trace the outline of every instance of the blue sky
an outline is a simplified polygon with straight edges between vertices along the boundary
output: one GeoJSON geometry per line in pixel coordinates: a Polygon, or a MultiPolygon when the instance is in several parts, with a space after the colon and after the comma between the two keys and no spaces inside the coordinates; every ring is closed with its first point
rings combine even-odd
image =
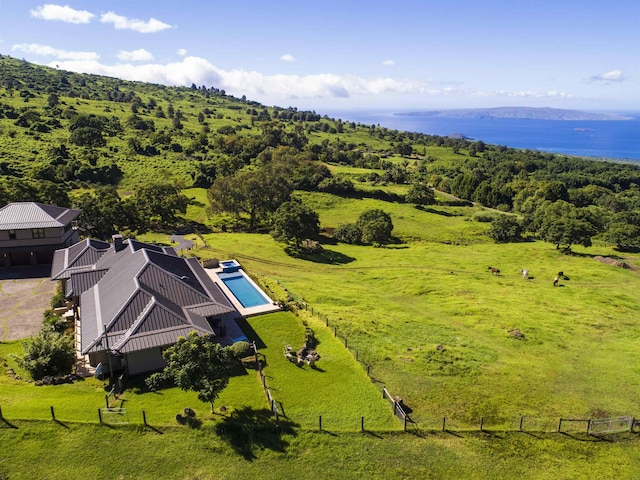
{"type": "Polygon", "coordinates": [[[49,3],[26,0],[0,0],[0,53],[63,69],[173,85],[208,85],[270,105],[291,106],[319,111],[324,109],[419,110],[447,108],[517,106],[569,108],[610,111],[640,110],[640,2],[636,0],[438,0],[318,0],[138,1],[116,0],[49,3]]]}

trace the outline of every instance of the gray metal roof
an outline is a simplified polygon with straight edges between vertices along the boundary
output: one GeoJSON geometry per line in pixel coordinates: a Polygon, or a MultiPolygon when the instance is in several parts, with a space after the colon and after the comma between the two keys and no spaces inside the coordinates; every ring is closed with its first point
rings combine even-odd
{"type": "MultiPolygon", "coordinates": [[[[173,250],[155,246],[147,249],[144,243],[128,240],[117,253],[113,245],[101,254],[94,265],[68,268],[74,292],[84,289],[81,299],[82,354],[105,350],[107,343],[104,338],[105,326],[108,337],[109,348],[124,353],[173,344],[179,336],[185,335],[194,330],[203,335],[210,335],[215,333],[206,317],[221,317],[235,311],[196,260],[178,257],[173,250]],[[88,286],[93,278],[96,284],[88,286]]],[[[72,247],[66,250],[68,255],[72,247]]]]}
{"type": "Polygon", "coordinates": [[[46,228],[63,227],[70,224],[82,212],[78,210],[32,202],[17,202],[8,204],[0,209],[0,230],[18,230],[23,229],[46,228]]]}
{"type": "Polygon", "coordinates": [[[94,270],[97,262],[109,249],[111,244],[100,240],[90,239],[86,239],[64,249],[56,250],[54,253],[50,278],[53,280],[66,278],[70,278],[71,273],[75,273],[94,270]]]}

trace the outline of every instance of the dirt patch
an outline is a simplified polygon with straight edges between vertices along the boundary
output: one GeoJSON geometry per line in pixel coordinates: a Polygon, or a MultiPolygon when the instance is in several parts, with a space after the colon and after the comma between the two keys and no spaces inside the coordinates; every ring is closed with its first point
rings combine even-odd
{"type": "Polygon", "coordinates": [[[4,279],[0,280],[0,341],[10,341],[29,337],[37,334],[42,325],[44,309],[50,308],[50,301],[55,291],[57,283],[52,281],[47,276],[38,278],[26,278],[4,279]]]}
{"type": "Polygon", "coordinates": [[[622,260],[610,257],[599,256],[595,256],[593,260],[609,265],[614,266],[625,269],[636,270],[636,268],[622,260]]]}

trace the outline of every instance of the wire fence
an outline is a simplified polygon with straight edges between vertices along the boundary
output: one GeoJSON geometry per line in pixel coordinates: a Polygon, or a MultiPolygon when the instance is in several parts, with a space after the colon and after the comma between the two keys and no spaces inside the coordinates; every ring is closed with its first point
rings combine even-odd
{"type": "MultiPolygon", "coordinates": [[[[384,385],[381,394],[389,403],[393,413],[402,423],[404,431],[445,431],[449,432],[477,430],[484,431],[491,429],[498,431],[544,432],[556,432],[569,434],[576,433],[584,433],[590,435],[596,435],[629,432],[634,432],[640,428],[640,421],[631,416],[625,416],[609,418],[567,418],[561,417],[557,419],[528,416],[490,416],[474,419],[450,417],[442,417],[408,414],[412,411],[404,404],[402,397],[391,394],[384,385]]],[[[329,316],[309,305],[303,298],[288,291],[280,281],[276,280],[277,284],[286,292],[289,298],[287,303],[290,309],[296,313],[303,310],[322,322],[332,331],[333,335],[343,343],[344,347],[352,353],[356,361],[360,363],[371,381],[378,384],[381,382],[373,376],[374,367],[364,356],[360,350],[349,341],[348,337],[339,331],[337,324],[330,320],[329,316]]],[[[322,430],[322,417],[318,422],[322,430]]]]}
{"type": "Polygon", "coordinates": [[[262,370],[262,363],[260,359],[260,355],[264,358],[265,355],[259,354],[255,341],[251,343],[252,351],[253,349],[256,364],[256,368],[258,372],[260,379],[262,385],[269,404],[270,408],[273,413],[275,417],[276,425],[279,425],[280,417],[281,414],[279,410],[277,401],[275,400],[267,383],[266,378],[262,370]]]}

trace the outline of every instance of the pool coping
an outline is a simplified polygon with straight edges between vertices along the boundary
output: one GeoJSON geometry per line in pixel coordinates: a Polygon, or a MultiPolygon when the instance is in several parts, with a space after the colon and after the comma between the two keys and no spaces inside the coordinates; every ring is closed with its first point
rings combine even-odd
{"type": "Polygon", "coordinates": [[[281,310],[280,306],[271,299],[261,287],[257,285],[245,271],[240,266],[235,273],[239,273],[246,278],[248,282],[270,301],[270,303],[265,304],[252,307],[244,307],[235,296],[218,275],[218,273],[224,273],[222,268],[205,268],[205,271],[216,285],[217,285],[241,316],[246,317],[275,312],[281,310]]]}

